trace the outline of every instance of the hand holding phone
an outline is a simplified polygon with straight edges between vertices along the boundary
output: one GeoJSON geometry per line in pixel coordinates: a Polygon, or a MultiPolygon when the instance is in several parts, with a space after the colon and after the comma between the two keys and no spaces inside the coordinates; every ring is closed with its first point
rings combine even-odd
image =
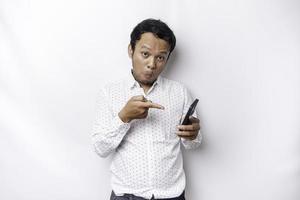
{"type": "Polygon", "coordinates": [[[197,104],[199,100],[197,99],[196,98],[189,108],[187,114],[186,114],[182,123],[182,125],[186,125],[190,124],[190,122],[189,118],[194,112],[197,104]]]}

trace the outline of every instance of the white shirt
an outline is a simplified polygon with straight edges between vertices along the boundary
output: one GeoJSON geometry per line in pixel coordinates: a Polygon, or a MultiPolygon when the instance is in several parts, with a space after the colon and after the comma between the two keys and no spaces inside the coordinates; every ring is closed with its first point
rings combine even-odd
{"type": "MultiPolygon", "coordinates": [[[[181,138],[176,135],[176,127],[181,121],[187,111],[193,100],[187,90],[181,83],[166,79],[160,76],[146,94],[130,73],[130,76],[120,81],[108,84],[100,91],[97,103],[96,118],[93,129],[92,139],[95,150],[101,157],[105,157],[113,153],[112,163],[110,168],[111,174],[111,185],[116,195],[121,195],[127,193],[150,199],[153,194],[155,198],[169,198],[179,196],[185,188],[185,175],[183,167],[183,162],[180,142],[187,149],[192,149],[199,146],[202,138],[200,131],[196,139],[192,140],[188,140],[181,138]],[[147,99],[164,106],[164,110],[149,108],[148,115],[145,119],[135,119],[128,123],[122,122],[118,115],[120,111],[131,97],[138,95],[144,95],[147,99]]],[[[197,116],[195,111],[194,116],[197,116]]]]}

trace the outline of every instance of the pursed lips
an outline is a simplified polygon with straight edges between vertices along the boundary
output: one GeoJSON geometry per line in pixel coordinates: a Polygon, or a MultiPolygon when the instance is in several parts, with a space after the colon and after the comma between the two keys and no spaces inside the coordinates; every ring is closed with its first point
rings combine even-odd
{"type": "Polygon", "coordinates": [[[153,73],[145,73],[143,74],[147,77],[152,77],[153,75],[153,73]]]}

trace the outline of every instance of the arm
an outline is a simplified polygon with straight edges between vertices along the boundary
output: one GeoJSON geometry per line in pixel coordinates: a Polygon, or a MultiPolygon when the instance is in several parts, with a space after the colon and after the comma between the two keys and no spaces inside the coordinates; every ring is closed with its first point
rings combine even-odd
{"type": "Polygon", "coordinates": [[[110,106],[109,101],[104,89],[100,91],[100,92],[97,98],[96,107],[96,116],[92,132],[92,142],[96,153],[102,157],[106,157],[116,149],[119,145],[126,134],[130,127],[130,123],[125,123],[120,119],[118,115],[114,116],[110,106]]]}

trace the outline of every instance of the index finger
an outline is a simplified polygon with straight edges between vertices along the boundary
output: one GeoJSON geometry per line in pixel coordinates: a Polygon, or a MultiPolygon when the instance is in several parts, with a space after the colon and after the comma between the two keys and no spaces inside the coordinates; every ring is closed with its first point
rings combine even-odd
{"type": "Polygon", "coordinates": [[[190,115],[189,120],[193,123],[199,123],[200,121],[198,118],[191,116],[190,115]]]}
{"type": "Polygon", "coordinates": [[[164,110],[164,107],[162,105],[148,101],[148,102],[145,103],[145,107],[152,108],[160,109],[164,110]]]}

